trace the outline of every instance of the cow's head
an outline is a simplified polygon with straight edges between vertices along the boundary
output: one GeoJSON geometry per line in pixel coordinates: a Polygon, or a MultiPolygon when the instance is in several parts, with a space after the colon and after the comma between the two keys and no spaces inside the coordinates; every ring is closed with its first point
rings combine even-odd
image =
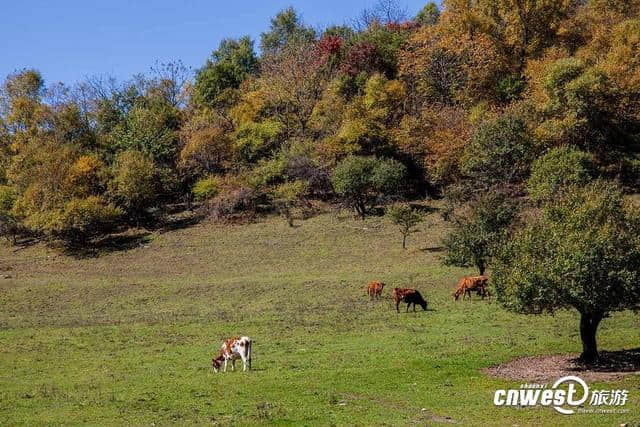
{"type": "Polygon", "coordinates": [[[222,362],[221,358],[213,358],[212,361],[212,366],[215,373],[219,372],[222,362]]]}

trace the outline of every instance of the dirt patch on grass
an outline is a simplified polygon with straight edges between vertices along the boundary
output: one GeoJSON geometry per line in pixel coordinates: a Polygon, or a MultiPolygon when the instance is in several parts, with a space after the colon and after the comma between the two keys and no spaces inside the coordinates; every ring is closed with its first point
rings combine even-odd
{"type": "Polygon", "coordinates": [[[600,363],[592,365],[586,365],[577,360],[578,355],[574,354],[568,355],[553,355],[518,358],[512,361],[485,369],[485,373],[493,377],[505,378],[510,380],[537,381],[554,380],[563,376],[572,375],[577,375],[588,381],[611,381],[616,380],[626,375],[640,375],[640,348],[635,349],[600,353],[600,363]]]}

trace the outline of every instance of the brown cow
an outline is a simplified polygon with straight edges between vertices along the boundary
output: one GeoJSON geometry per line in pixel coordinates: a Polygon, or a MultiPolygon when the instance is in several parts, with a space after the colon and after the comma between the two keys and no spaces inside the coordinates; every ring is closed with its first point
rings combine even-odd
{"type": "Polygon", "coordinates": [[[427,308],[427,303],[418,291],[414,289],[406,288],[394,288],[392,295],[393,300],[396,304],[396,309],[399,313],[399,304],[403,302],[407,303],[407,307],[406,311],[408,312],[410,305],[413,304],[413,309],[415,313],[416,309],[416,304],[420,305],[426,312],[427,308]]]}
{"type": "Polygon", "coordinates": [[[487,284],[489,277],[482,275],[480,276],[466,276],[461,278],[453,295],[456,301],[462,295],[463,301],[466,296],[471,300],[471,292],[474,291],[484,299],[484,297],[489,295],[487,288],[487,284]]]}
{"type": "Polygon", "coordinates": [[[385,284],[379,281],[371,281],[368,285],[367,293],[372,301],[375,297],[375,299],[379,299],[382,293],[385,284]]]}

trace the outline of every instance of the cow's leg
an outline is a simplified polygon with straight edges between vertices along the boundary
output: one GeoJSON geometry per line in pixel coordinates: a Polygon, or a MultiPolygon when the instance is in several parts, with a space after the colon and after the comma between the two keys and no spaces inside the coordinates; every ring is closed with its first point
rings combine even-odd
{"type": "Polygon", "coordinates": [[[232,357],[231,362],[232,368],[232,372],[236,371],[235,370],[235,366],[236,358],[234,357],[232,357]]]}
{"type": "Polygon", "coordinates": [[[396,302],[396,309],[399,314],[399,305],[401,301],[399,300],[397,301],[396,302]]]}
{"type": "Polygon", "coordinates": [[[413,311],[416,312],[416,304],[414,301],[413,306],[413,311]]]}
{"type": "Polygon", "coordinates": [[[252,341],[249,341],[248,346],[248,354],[247,352],[248,360],[248,369],[251,370],[252,368],[252,341]]]}
{"type": "Polygon", "coordinates": [[[224,367],[223,372],[227,372],[227,358],[225,358],[224,361],[224,367]]]}

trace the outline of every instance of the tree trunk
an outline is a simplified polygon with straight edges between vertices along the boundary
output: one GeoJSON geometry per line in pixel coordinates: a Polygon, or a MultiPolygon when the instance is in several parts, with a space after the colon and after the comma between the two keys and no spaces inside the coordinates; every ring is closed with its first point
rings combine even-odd
{"type": "Polygon", "coordinates": [[[364,201],[358,201],[357,204],[357,209],[356,209],[361,219],[364,220],[366,215],[366,207],[364,201]]]}
{"type": "Polygon", "coordinates": [[[580,326],[580,333],[583,349],[580,360],[586,363],[593,363],[597,362],[599,358],[597,346],[596,335],[598,326],[604,315],[603,311],[593,313],[581,313],[580,326]]]}
{"type": "Polygon", "coordinates": [[[406,249],[406,241],[407,235],[405,234],[403,234],[403,241],[402,246],[405,251],[406,249]]]}
{"type": "Polygon", "coordinates": [[[485,274],[486,268],[485,262],[483,260],[479,260],[476,262],[479,273],[481,276],[485,274]]]}

